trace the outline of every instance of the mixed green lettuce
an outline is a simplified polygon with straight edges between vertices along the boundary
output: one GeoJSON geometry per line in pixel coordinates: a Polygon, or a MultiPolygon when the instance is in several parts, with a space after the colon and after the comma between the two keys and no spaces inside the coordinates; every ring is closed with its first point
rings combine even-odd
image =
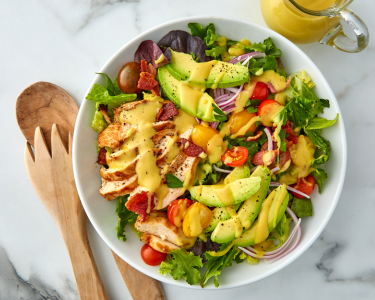
{"type": "Polygon", "coordinates": [[[121,196],[117,198],[116,215],[117,213],[118,219],[118,225],[116,229],[118,239],[122,240],[125,242],[127,240],[124,231],[125,233],[125,228],[128,224],[133,225],[135,222],[138,216],[135,212],[129,211],[125,205],[128,200],[129,195],[125,195],[127,196],[121,196]]]}

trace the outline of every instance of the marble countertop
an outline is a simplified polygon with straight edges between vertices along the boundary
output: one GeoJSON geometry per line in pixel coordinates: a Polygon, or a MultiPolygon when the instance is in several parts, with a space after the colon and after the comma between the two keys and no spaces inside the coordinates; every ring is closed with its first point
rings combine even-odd
{"type": "MultiPolygon", "coordinates": [[[[234,2],[219,0],[161,0],[157,1],[145,0],[33,0],[14,1],[1,1],[0,20],[0,64],[1,74],[0,102],[3,109],[0,154],[0,299],[79,299],[71,266],[64,244],[56,225],[36,195],[28,179],[23,160],[25,140],[18,128],[14,113],[16,99],[23,89],[36,81],[48,81],[63,87],[80,104],[94,75],[115,51],[130,39],[153,26],[178,18],[202,14],[244,19],[266,26],[260,15],[260,0],[238,0],[234,2]]],[[[253,299],[258,297],[288,299],[375,299],[375,217],[375,182],[373,174],[374,120],[375,102],[372,95],[375,81],[375,42],[373,38],[367,50],[358,54],[347,54],[319,44],[301,46],[302,50],[315,62],[327,79],[338,99],[346,125],[348,144],[348,165],[346,179],[340,201],[328,225],[317,241],[299,258],[283,270],[263,280],[247,286],[230,290],[210,291],[188,290],[165,284],[163,286],[168,299],[253,299]]],[[[106,289],[110,299],[131,299],[109,249],[87,221],[88,231],[91,246],[106,289]]],[[[356,0],[350,7],[365,20],[371,32],[375,35],[375,1],[356,0]]]]}

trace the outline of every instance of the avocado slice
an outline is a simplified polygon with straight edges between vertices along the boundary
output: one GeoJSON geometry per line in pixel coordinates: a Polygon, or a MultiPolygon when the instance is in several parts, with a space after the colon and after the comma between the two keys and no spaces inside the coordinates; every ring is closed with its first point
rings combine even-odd
{"type": "Polygon", "coordinates": [[[238,179],[233,182],[228,184],[206,185],[195,186],[189,189],[192,198],[205,205],[211,207],[220,207],[234,205],[241,202],[245,200],[251,196],[258,191],[261,185],[261,177],[252,177],[250,178],[238,179]]]}
{"type": "Polygon", "coordinates": [[[285,213],[285,211],[289,201],[289,194],[287,191],[286,186],[287,185],[283,184],[273,191],[271,193],[263,203],[258,218],[250,227],[246,232],[242,234],[239,238],[235,239],[235,246],[240,246],[245,247],[260,243],[266,239],[271,231],[273,230],[280,221],[285,213]]]}
{"type": "Polygon", "coordinates": [[[224,180],[224,184],[228,184],[238,179],[248,178],[250,175],[250,169],[248,166],[244,165],[243,166],[235,167],[232,171],[232,172],[228,174],[226,178],[224,180]]]}
{"type": "MultiPolygon", "coordinates": [[[[271,176],[270,172],[268,168],[263,166],[258,166],[256,170],[253,173],[250,178],[255,177],[261,177],[261,186],[259,190],[248,199],[244,201],[240,209],[236,215],[229,219],[221,222],[219,221],[215,229],[212,234],[211,239],[216,242],[221,243],[225,243],[229,242],[234,239],[240,237],[244,229],[248,229],[258,215],[262,205],[264,199],[266,198],[268,189],[270,184],[271,176]],[[238,221],[241,225],[239,228],[238,221]]],[[[227,179],[234,171],[228,175],[227,179]]]]}
{"type": "Polygon", "coordinates": [[[264,200],[267,196],[267,193],[270,185],[271,177],[271,173],[267,167],[263,166],[258,166],[255,170],[251,176],[258,176],[262,179],[261,183],[261,187],[258,191],[243,203],[239,211],[238,210],[238,215],[244,228],[245,229],[249,229],[251,225],[254,221],[258,215],[264,200]]]}
{"type": "MultiPolygon", "coordinates": [[[[230,219],[233,214],[235,215],[237,210],[235,206],[228,206],[226,207],[216,207],[216,208],[212,210],[213,216],[207,228],[206,227],[206,232],[210,232],[214,230],[219,222],[222,221],[226,221],[224,220],[230,219]]],[[[250,169],[248,166],[245,165],[234,168],[232,172],[228,174],[228,175],[224,180],[224,184],[228,184],[238,179],[247,178],[250,176],[250,169]]],[[[241,203],[238,203],[237,206],[241,205],[241,203]]]]}
{"type": "Polygon", "coordinates": [[[169,98],[175,104],[181,107],[185,111],[193,116],[208,122],[212,122],[216,121],[213,109],[213,104],[219,111],[220,109],[215,103],[213,98],[206,93],[201,90],[203,89],[196,89],[185,82],[176,79],[168,72],[167,65],[162,67],[158,68],[157,75],[157,79],[160,85],[163,94],[169,98]]]}
{"type": "Polygon", "coordinates": [[[250,81],[249,71],[247,67],[240,65],[236,65],[225,62],[214,60],[209,62],[199,63],[193,60],[192,56],[188,54],[177,52],[171,50],[171,59],[170,63],[166,65],[166,67],[170,74],[179,81],[188,81],[194,84],[198,84],[203,85],[207,88],[224,88],[238,86],[250,81]],[[191,76],[197,69],[202,76],[191,76]]]}
{"type": "MultiPolygon", "coordinates": [[[[213,217],[205,230],[206,232],[210,232],[214,230],[219,222],[222,221],[229,219],[230,219],[231,216],[227,210],[227,207],[217,207],[212,210],[213,217]]],[[[228,206],[231,207],[233,206],[228,206]]]]}

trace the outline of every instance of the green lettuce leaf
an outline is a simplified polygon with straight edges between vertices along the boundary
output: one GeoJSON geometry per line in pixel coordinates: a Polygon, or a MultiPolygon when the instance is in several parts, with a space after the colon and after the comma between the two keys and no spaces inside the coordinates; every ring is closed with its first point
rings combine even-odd
{"type": "Polygon", "coordinates": [[[161,263],[159,270],[159,273],[165,275],[170,273],[175,280],[177,280],[181,278],[185,278],[188,284],[193,285],[201,279],[201,275],[199,269],[203,267],[202,258],[198,256],[196,256],[191,252],[188,254],[186,254],[185,250],[171,250],[171,253],[167,256],[167,260],[161,263]]]}
{"type": "Polygon", "coordinates": [[[222,256],[216,257],[218,256],[212,256],[207,253],[204,254],[207,260],[208,260],[207,265],[207,269],[201,281],[201,284],[202,288],[206,285],[208,281],[211,277],[215,277],[214,279],[214,283],[215,287],[219,287],[219,284],[218,277],[221,273],[221,272],[224,268],[232,266],[232,261],[239,252],[240,251],[236,248],[232,248],[229,252],[222,256]]]}
{"type": "Polygon", "coordinates": [[[295,197],[294,196],[293,202],[291,208],[294,213],[300,218],[303,218],[307,216],[312,216],[312,204],[310,199],[305,199],[307,198],[302,199],[295,197]]]}
{"type": "Polygon", "coordinates": [[[118,219],[117,234],[118,239],[122,240],[125,242],[127,240],[125,235],[124,233],[126,225],[130,224],[135,222],[138,216],[137,214],[131,211],[129,211],[125,205],[128,200],[129,195],[124,195],[126,196],[121,196],[117,198],[116,215],[117,213],[118,219]]]}
{"type": "Polygon", "coordinates": [[[275,57],[273,56],[267,56],[263,58],[255,58],[250,60],[249,63],[249,70],[252,75],[258,76],[262,75],[264,71],[269,70],[276,70],[277,66],[277,61],[275,57]]]}
{"type": "Polygon", "coordinates": [[[244,48],[246,52],[246,53],[255,52],[253,51],[261,52],[265,52],[267,48],[266,45],[265,45],[261,43],[254,43],[250,46],[244,46],[244,48]]]}
{"type": "Polygon", "coordinates": [[[96,108],[95,112],[94,117],[91,124],[91,128],[98,133],[99,133],[107,127],[108,125],[103,115],[99,110],[98,112],[99,103],[96,103],[96,108]]]}
{"type": "Polygon", "coordinates": [[[306,129],[310,130],[314,130],[321,129],[331,126],[336,123],[337,119],[339,118],[339,114],[337,114],[336,118],[332,120],[328,120],[324,118],[320,117],[316,117],[311,120],[306,128],[306,129]]]}
{"type": "Polygon", "coordinates": [[[224,137],[224,140],[228,142],[228,148],[231,149],[235,146],[240,146],[245,147],[248,151],[248,156],[247,161],[246,163],[251,167],[253,166],[251,162],[253,156],[258,152],[260,148],[259,143],[258,141],[245,141],[245,138],[238,137],[234,139],[232,139],[229,137],[224,137]]]}
{"type": "Polygon", "coordinates": [[[326,163],[329,159],[331,148],[330,142],[321,136],[319,130],[306,130],[305,128],[305,131],[306,135],[310,138],[311,142],[323,153],[319,155],[318,153],[318,157],[312,162],[312,167],[316,168],[316,166],[322,164],[326,163]]]}
{"type": "Polygon", "coordinates": [[[213,48],[208,50],[205,50],[205,52],[207,56],[211,56],[215,58],[217,58],[224,55],[225,54],[227,50],[227,46],[217,46],[213,48]]]}
{"type": "Polygon", "coordinates": [[[317,184],[319,189],[319,193],[323,192],[322,191],[322,187],[325,181],[328,177],[326,172],[324,171],[326,170],[320,169],[319,168],[317,169],[310,174],[314,177],[315,181],[316,185],[317,184]]]}
{"type": "Polygon", "coordinates": [[[273,42],[271,38],[270,37],[266,39],[265,39],[263,43],[266,47],[266,49],[265,53],[268,55],[270,55],[276,57],[280,57],[282,55],[282,51],[276,47],[276,46],[273,42]]]}
{"type": "Polygon", "coordinates": [[[137,96],[136,94],[120,94],[112,96],[110,94],[108,90],[102,86],[98,85],[99,84],[94,84],[94,86],[86,97],[87,100],[91,100],[96,101],[96,102],[101,104],[105,104],[108,106],[107,111],[109,116],[112,117],[113,115],[113,109],[114,107],[118,107],[125,102],[129,102],[135,100],[137,96]]]}
{"type": "Polygon", "coordinates": [[[213,23],[211,23],[207,26],[204,28],[198,23],[188,23],[188,28],[190,29],[192,37],[193,36],[197,36],[201,38],[203,40],[205,39],[207,35],[209,30],[214,33],[215,33],[215,27],[213,23]]]}

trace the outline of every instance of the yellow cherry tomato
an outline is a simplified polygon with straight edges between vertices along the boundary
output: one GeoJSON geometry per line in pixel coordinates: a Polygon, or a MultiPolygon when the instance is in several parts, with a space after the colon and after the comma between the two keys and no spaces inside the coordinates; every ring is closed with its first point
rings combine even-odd
{"type": "Polygon", "coordinates": [[[203,231],[209,224],[213,217],[212,211],[206,206],[197,202],[188,207],[183,220],[183,231],[186,236],[190,237],[194,237],[200,235],[203,231]]]}
{"type": "MultiPolygon", "coordinates": [[[[229,121],[231,134],[235,134],[243,127],[254,117],[256,117],[256,113],[249,113],[246,109],[242,111],[232,115],[229,121]]],[[[247,130],[250,131],[254,132],[256,128],[255,123],[247,130]]]]}
{"type": "Polygon", "coordinates": [[[207,144],[210,139],[215,135],[219,133],[217,130],[209,126],[200,125],[196,125],[193,129],[191,137],[192,137],[192,142],[197,145],[201,147],[206,153],[207,151],[207,144]]]}

